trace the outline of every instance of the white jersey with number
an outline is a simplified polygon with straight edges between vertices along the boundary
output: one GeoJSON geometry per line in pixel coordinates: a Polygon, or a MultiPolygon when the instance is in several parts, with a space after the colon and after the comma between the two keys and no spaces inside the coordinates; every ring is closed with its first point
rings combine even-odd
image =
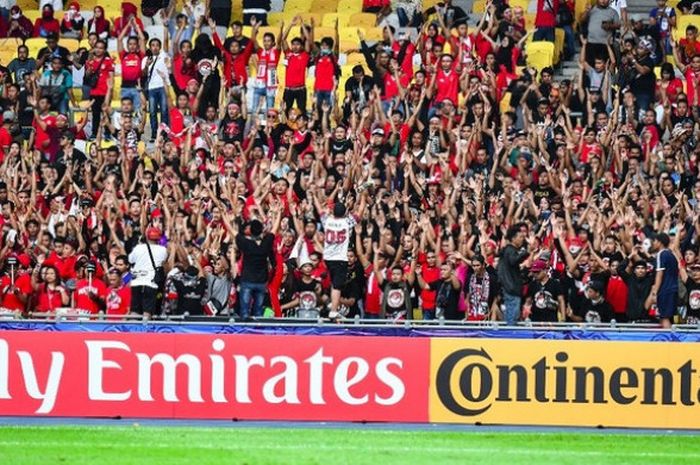
{"type": "Polygon", "coordinates": [[[321,219],[324,232],[324,251],[323,256],[324,260],[335,261],[347,261],[348,248],[350,239],[350,233],[357,221],[352,215],[342,218],[337,218],[324,215],[321,219]]]}

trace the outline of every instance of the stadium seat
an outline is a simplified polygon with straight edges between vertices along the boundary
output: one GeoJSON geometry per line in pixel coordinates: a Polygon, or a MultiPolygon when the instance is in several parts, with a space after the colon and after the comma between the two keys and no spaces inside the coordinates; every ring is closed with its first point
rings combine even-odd
{"type": "MultiPolygon", "coordinates": [[[[360,49],[360,40],[358,34],[358,28],[352,27],[338,27],[339,47],[339,51],[342,53],[347,53],[347,52],[360,49]]],[[[364,31],[361,27],[362,32],[364,33],[364,31]]]]}
{"type": "Polygon", "coordinates": [[[338,0],[312,0],[311,7],[309,11],[316,13],[322,14],[336,12],[338,7],[338,0]]]}
{"type": "Polygon", "coordinates": [[[676,28],[672,29],[673,39],[678,40],[685,37],[685,32],[688,25],[694,25],[700,29],[700,15],[684,15],[676,17],[676,28]]]}
{"type": "Polygon", "coordinates": [[[25,41],[25,44],[28,48],[29,52],[29,56],[36,58],[38,53],[42,48],[46,46],[46,39],[42,38],[30,38],[25,41]]]}
{"type": "Polygon", "coordinates": [[[0,51],[11,50],[16,54],[17,48],[23,43],[22,39],[16,38],[2,38],[0,41],[0,51]]]}
{"type": "Polygon", "coordinates": [[[304,23],[310,25],[311,23],[311,19],[315,20],[314,21],[314,24],[318,26],[321,25],[322,21],[322,16],[320,13],[312,12],[314,13],[310,13],[306,12],[308,13],[302,13],[301,16],[304,23]]]}
{"type": "Polygon", "coordinates": [[[550,42],[531,42],[526,45],[526,52],[527,56],[526,58],[528,66],[531,66],[535,68],[539,71],[545,67],[551,67],[554,63],[554,44],[550,42]]]}
{"type": "Polygon", "coordinates": [[[314,37],[315,41],[319,41],[325,37],[329,37],[336,41],[337,41],[337,31],[335,28],[323,27],[318,27],[314,29],[314,37]]]}
{"type": "Polygon", "coordinates": [[[273,26],[279,26],[285,19],[286,14],[283,12],[270,12],[272,13],[268,13],[267,18],[268,25],[273,26]]]}
{"type": "Polygon", "coordinates": [[[343,66],[351,68],[359,63],[367,68],[367,64],[364,55],[361,53],[350,53],[346,55],[345,63],[343,66]]]}
{"type": "Polygon", "coordinates": [[[337,9],[338,13],[345,13],[349,14],[362,12],[363,4],[362,0],[343,0],[339,2],[337,9]]]}
{"type": "Polygon", "coordinates": [[[310,8],[310,2],[307,0],[303,2],[288,2],[286,3],[283,11],[286,13],[293,13],[297,14],[301,13],[308,12],[310,8]]]}
{"type": "Polygon", "coordinates": [[[370,28],[365,28],[365,39],[368,41],[382,41],[384,38],[384,32],[382,28],[378,27],[372,27],[370,28]]]}
{"type": "Polygon", "coordinates": [[[484,0],[475,0],[472,5],[472,12],[476,13],[481,14],[485,13],[486,9],[486,1],[484,0]]]}
{"type": "Polygon", "coordinates": [[[351,27],[351,18],[352,14],[342,13],[338,13],[337,16],[337,26],[338,28],[345,27],[351,27]]]}
{"type": "Polygon", "coordinates": [[[80,42],[78,39],[62,38],[59,41],[59,45],[64,47],[69,50],[69,51],[74,52],[79,48],[80,42]]]}
{"type": "Polygon", "coordinates": [[[367,28],[372,28],[377,26],[377,15],[370,13],[355,13],[350,16],[350,22],[348,26],[367,28]]]}
{"type": "Polygon", "coordinates": [[[33,25],[37,19],[41,17],[41,11],[39,10],[33,9],[29,9],[27,10],[23,10],[23,14],[30,20],[33,25]]]}
{"type": "Polygon", "coordinates": [[[320,24],[324,27],[329,27],[336,28],[338,25],[338,14],[336,13],[325,13],[322,18],[322,23],[320,24]]]}

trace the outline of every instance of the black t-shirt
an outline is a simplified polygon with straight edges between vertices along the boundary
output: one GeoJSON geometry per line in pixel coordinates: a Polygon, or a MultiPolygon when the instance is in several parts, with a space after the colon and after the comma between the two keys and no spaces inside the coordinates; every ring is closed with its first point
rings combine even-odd
{"type": "Polygon", "coordinates": [[[458,310],[457,312],[458,302],[459,290],[454,288],[449,280],[440,279],[429,284],[430,289],[437,292],[436,301],[436,310],[442,310],[446,320],[457,320],[461,319],[458,310]]]}
{"type": "Polygon", "coordinates": [[[654,63],[650,56],[646,56],[646,57],[638,61],[638,65],[650,68],[650,72],[642,75],[637,72],[631,83],[631,89],[635,95],[654,95],[656,78],[654,70],[654,63]]]}
{"type": "Polygon", "coordinates": [[[406,311],[406,298],[407,292],[405,292],[407,285],[401,282],[397,283],[391,282],[386,282],[384,285],[383,291],[386,301],[386,312],[388,316],[399,312],[406,311]]]}
{"type": "Polygon", "coordinates": [[[700,319],[700,282],[696,282],[689,278],[684,282],[687,290],[687,316],[697,318],[695,319],[700,319]]]}
{"type": "Polygon", "coordinates": [[[242,263],[241,282],[266,283],[268,279],[268,263],[274,263],[273,246],[274,235],[268,234],[257,241],[240,233],[236,238],[236,243],[239,250],[242,254],[242,263]]]}
{"type": "Polygon", "coordinates": [[[203,315],[203,306],[202,302],[207,288],[206,278],[202,277],[191,277],[188,275],[184,274],[173,281],[178,295],[177,300],[176,313],[181,315],[187,313],[191,315],[203,315]]]}
{"type": "Polygon", "coordinates": [[[295,280],[295,286],[294,290],[299,299],[299,307],[302,309],[316,309],[319,305],[320,283],[314,279],[306,283],[302,278],[295,280]]]}
{"type": "Polygon", "coordinates": [[[544,285],[538,281],[531,282],[528,286],[528,297],[532,298],[531,317],[531,321],[542,322],[558,322],[558,315],[559,303],[558,298],[564,294],[563,287],[559,281],[555,279],[549,279],[544,285]]]}
{"type": "Polygon", "coordinates": [[[605,323],[610,322],[613,317],[613,311],[611,306],[603,297],[596,303],[588,299],[585,299],[585,308],[588,310],[582,315],[585,321],[594,323],[601,322],[605,323]]]}

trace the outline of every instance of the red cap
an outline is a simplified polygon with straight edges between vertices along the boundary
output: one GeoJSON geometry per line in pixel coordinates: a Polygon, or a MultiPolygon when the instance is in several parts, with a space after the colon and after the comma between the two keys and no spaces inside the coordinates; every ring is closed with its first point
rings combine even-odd
{"type": "Polygon", "coordinates": [[[31,258],[26,253],[22,253],[22,254],[17,255],[17,259],[20,265],[25,268],[29,268],[31,265],[31,258]]]}
{"type": "Polygon", "coordinates": [[[161,238],[161,232],[159,228],[153,227],[148,227],[146,231],[146,236],[148,240],[155,241],[159,241],[161,238]]]}

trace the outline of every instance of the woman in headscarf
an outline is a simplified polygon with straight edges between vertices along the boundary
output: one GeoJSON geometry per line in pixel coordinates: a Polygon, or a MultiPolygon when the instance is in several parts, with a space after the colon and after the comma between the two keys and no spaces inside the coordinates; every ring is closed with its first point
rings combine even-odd
{"type": "Polygon", "coordinates": [[[64,13],[61,23],[61,37],[67,38],[82,39],[85,21],[80,12],[80,4],[76,1],[68,3],[68,9],[64,13]]]}
{"type": "Polygon", "coordinates": [[[197,79],[204,88],[199,103],[198,114],[202,115],[208,106],[219,107],[219,95],[221,83],[217,65],[222,59],[220,50],[214,46],[209,35],[205,33],[200,33],[195,40],[195,45],[190,56],[198,71],[197,75],[197,79]]]}
{"type": "Polygon", "coordinates": [[[23,15],[20,6],[14,5],[10,10],[10,16],[7,37],[12,37],[26,39],[33,36],[33,26],[31,22],[27,17],[23,15]]]}
{"type": "Polygon", "coordinates": [[[42,16],[35,21],[34,28],[34,37],[40,37],[45,38],[51,34],[60,35],[60,22],[54,18],[54,9],[49,3],[42,8],[42,16]]]}
{"type": "Polygon", "coordinates": [[[144,26],[142,22],[138,17],[137,12],[137,8],[133,3],[125,2],[122,5],[122,16],[115,19],[112,33],[114,37],[118,37],[120,35],[123,28],[131,28],[127,32],[126,36],[138,35],[136,31],[129,23],[131,18],[134,17],[137,25],[142,30],[144,30],[144,26]]]}
{"type": "Polygon", "coordinates": [[[110,23],[106,20],[104,10],[102,6],[95,6],[93,13],[93,18],[88,21],[87,31],[88,35],[93,33],[97,35],[99,39],[105,40],[109,37],[110,27],[110,23]]]}

